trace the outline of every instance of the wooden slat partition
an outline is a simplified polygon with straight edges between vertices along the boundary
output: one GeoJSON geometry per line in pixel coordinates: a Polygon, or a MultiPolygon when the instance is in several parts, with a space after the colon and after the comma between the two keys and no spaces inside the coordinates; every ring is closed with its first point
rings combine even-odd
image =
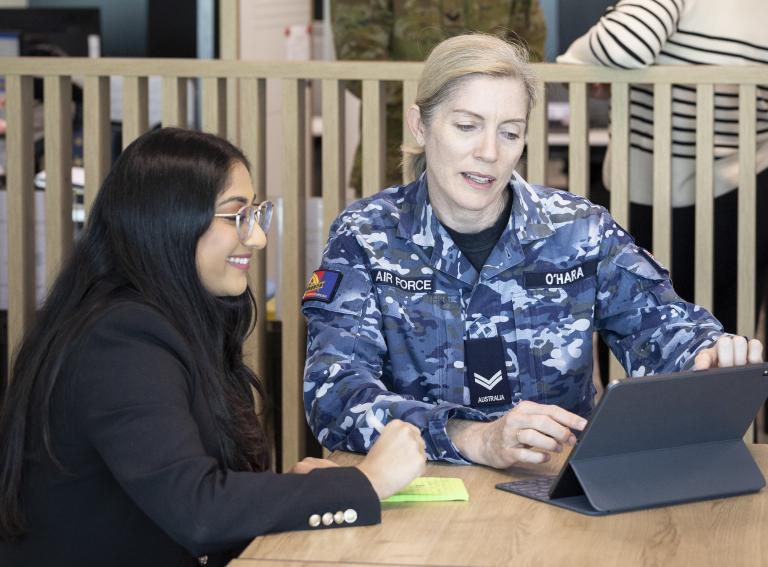
{"type": "Polygon", "coordinates": [[[672,149],[672,101],[671,84],[664,83],[655,85],[654,90],[654,117],[653,190],[653,254],[660,263],[667,267],[671,266],[672,249],[671,244],[671,171],[672,149]]]}
{"type": "MultiPolygon", "coordinates": [[[[340,211],[346,206],[346,177],[344,136],[346,123],[345,118],[345,87],[343,81],[332,79],[322,79],[322,111],[323,121],[322,144],[322,201],[323,221],[321,238],[325,239],[333,222],[340,211]]],[[[323,448],[323,457],[328,457],[328,450],[323,448]]]]}
{"type": "Polygon", "coordinates": [[[305,150],[305,81],[297,79],[284,79],[283,84],[283,108],[282,112],[283,134],[283,241],[281,295],[282,325],[282,400],[281,411],[282,433],[282,469],[287,470],[304,456],[305,438],[305,421],[303,409],[302,389],[306,338],[306,326],[300,310],[300,302],[306,282],[304,232],[299,228],[305,226],[305,150]]]}
{"type": "Polygon", "coordinates": [[[629,99],[627,83],[614,83],[611,88],[610,133],[611,144],[610,163],[610,173],[611,193],[610,208],[613,218],[622,226],[629,229],[629,202],[628,179],[629,133],[629,99]]]}
{"type": "MultiPolygon", "coordinates": [[[[418,81],[422,65],[416,62],[350,62],[316,61],[204,60],[194,59],[62,58],[17,57],[0,60],[0,72],[7,75],[22,74],[82,76],[124,76],[229,77],[259,77],[279,79],[295,78],[304,80],[319,79],[397,81],[418,81]]],[[[573,82],[638,84],[642,83],[733,84],[757,85],[764,84],[767,71],[765,65],[724,66],[717,67],[689,65],[671,66],[654,66],[638,70],[622,71],[600,67],[574,65],[532,64],[531,69],[542,82],[569,83],[573,82]]]]}
{"type": "Polygon", "coordinates": [[[240,58],[240,0],[219,0],[218,5],[219,27],[218,27],[220,58],[234,60],[240,58]]]}
{"type": "MultiPolygon", "coordinates": [[[[252,163],[253,182],[259,200],[267,194],[266,79],[282,81],[284,142],[282,186],[272,191],[283,191],[283,239],[279,262],[283,271],[277,288],[283,328],[282,423],[281,466],[287,468],[304,455],[304,421],[301,400],[305,329],[298,303],[305,283],[304,244],[306,172],[306,85],[309,80],[324,81],[323,199],[325,228],[344,201],[344,142],[342,82],[363,80],[363,113],[364,195],[375,193],[384,187],[384,81],[401,81],[406,109],[415,98],[420,63],[378,62],[299,62],[96,59],[13,59],[0,59],[0,74],[8,76],[9,233],[11,246],[10,339],[17,340],[34,305],[34,280],[24,272],[32,267],[34,254],[18,252],[19,243],[33,243],[32,237],[18,238],[32,230],[31,183],[30,76],[46,76],[48,85],[65,85],[71,76],[85,77],[84,151],[86,175],[86,206],[88,210],[110,164],[109,77],[125,76],[126,142],[146,130],[146,78],[155,75],[163,78],[163,124],[186,125],[186,81],[202,78],[203,128],[238,140],[252,163]]],[[[739,229],[739,332],[751,336],[754,331],[754,249],[755,85],[768,83],[767,66],[709,68],[705,66],[654,67],[633,71],[562,65],[537,64],[532,67],[542,81],[569,84],[571,111],[569,159],[570,191],[588,195],[589,173],[587,134],[586,86],[590,83],[611,83],[611,212],[618,222],[630,230],[628,182],[629,129],[628,84],[652,84],[657,94],[657,114],[669,101],[658,102],[658,92],[668,92],[672,83],[691,84],[698,88],[697,147],[697,183],[696,294],[698,302],[711,307],[712,244],[713,84],[741,85],[741,166],[739,229]]],[[[255,336],[246,344],[247,359],[260,375],[265,376],[266,324],[265,254],[255,254],[251,276],[260,314],[255,336]]],[[[545,105],[539,103],[532,113],[529,129],[528,180],[545,183],[548,158],[545,105]]],[[[61,217],[63,227],[65,150],[59,150],[61,161],[50,162],[54,149],[47,149],[52,183],[62,189],[53,208],[61,217]]],[[[663,190],[668,174],[665,156],[655,166],[657,204],[670,196],[663,190]]],[[[669,214],[661,211],[654,217],[656,243],[669,237],[669,214]]],[[[657,148],[671,147],[665,117],[655,121],[657,148]]],[[[49,124],[46,143],[66,145],[65,132],[49,124]]],[[[614,361],[610,373],[613,379],[625,375],[614,361]]],[[[414,142],[406,128],[403,141],[414,142]]],[[[270,254],[276,254],[274,237],[270,254]]],[[[665,251],[656,250],[663,262],[665,251]]],[[[52,257],[67,255],[63,249],[52,257]]]]}
{"type": "Polygon", "coordinates": [[[527,134],[527,181],[533,184],[546,185],[546,169],[548,158],[548,148],[547,137],[548,129],[546,89],[542,87],[539,94],[539,99],[531,111],[527,134]]]}
{"type": "MultiPolygon", "coordinates": [[[[629,230],[629,197],[628,184],[629,134],[629,92],[627,83],[620,82],[611,84],[611,106],[610,115],[611,119],[610,132],[611,145],[610,156],[610,179],[611,185],[610,208],[613,217],[620,225],[629,230]]],[[[621,379],[626,376],[624,369],[616,358],[611,355],[609,365],[609,380],[621,379]]]]}
{"type": "Polygon", "coordinates": [[[362,132],[361,136],[362,144],[362,190],[363,196],[370,196],[380,191],[385,186],[385,173],[386,169],[385,160],[385,111],[384,84],[377,80],[364,80],[362,94],[362,132]]]}
{"type": "MultiPolygon", "coordinates": [[[[756,227],[756,129],[757,122],[756,101],[756,85],[741,85],[739,89],[739,174],[738,197],[737,275],[737,333],[750,338],[755,335],[755,304],[756,298],[755,281],[756,227]]],[[[745,434],[744,439],[747,443],[754,442],[754,423],[745,434]]]]}
{"type": "Polygon", "coordinates": [[[35,308],[35,217],[33,176],[34,172],[34,160],[32,122],[33,86],[31,76],[8,75],[6,79],[7,155],[7,178],[8,264],[8,339],[9,355],[13,352],[33,316],[35,308]]]}
{"type": "Polygon", "coordinates": [[[322,82],[322,111],[323,121],[322,144],[322,170],[323,226],[322,237],[325,238],[333,221],[345,205],[346,181],[344,133],[345,127],[344,82],[325,78],[322,82]]]}
{"type": "Polygon", "coordinates": [[[126,76],[124,80],[123,117],[123,139],[122,137],[123,148],[127,147],[131,142],[147,131],[149,127],[148,116],[148,79],[144,77],[126,76]]]}
{"type": "Polygon", "coordinates": [[[72,212],[73,196],[71,178],[72,156],[72,127],[71,78],[61,76],[44,78],[45,165],[46,177],[45,200],[45,241],[46,283],[49,288],[58,272],[62,262],[68,255],[73,246],[73,231],[72,212]]]}
{"type": "MultiPolygon", "coordinates": [[[[241,147],[251,164],[251,174],[256,200],[260,202],[266,199],[266,79],[247,78],[240,81],[242,107],[249,109],[240,127],[241,147]]],[[[249,276],[256,301],[257,321],[253,334],[249,337],[245,346],[246,361],[264,383],[267,375],[266,359],[267,335],[266,279],[267,268],[266,259],[266,250],[253,252],[249,276]]],[[[269,240],[277,231],[273,228],[271,234],[267,234],[269,240]]]]}
{"type": "Polygon", "coordinates": [[[737,264],[738,268],[737,291],[737,333],[750,337],[755,334],[755,313],[754,308],[756,297],[754,286],[755,279],[756,197],[756,89],[754,85],[741,85],[739,91],[739,162],[738,225],[738,247],[737,264]]]}
{"type": "MultiPolygon", "coordinates": [[[[410,147],[415,146],[416,140],[414,136],[411,132],[407,124],[407,115],[410,107],[415,103],[417,95],[418,81],[403,81],[403,145],[410,147]]],[[[407,184],[414,180],[412,175],[404,169],[403,172],[403,183],[407,184]]]]}
{"type": "MultiPolygon", "coordinates": [[[[155,76],[237,78],[257,77],[280,79],[324,79],[394,81],[419,80],[422,64],[415,62],[351,62],[312,61],[214,60],[155,58],[149,59],[111,58],[65,58],[18,57],[14,58],[1,58],[0,65],[2,74],[21,74],[87,76],[127,76],[142,77],[155,76]]],[[[533,65],[534,71],[543,70],[550,80],[569,81],[584,75],[584,69],[566,69],[570,66],[533,65]],[[549,67],[557,67],[556,73],[557,77],[553,79],[549,67]]],[[[611,82],[615,77],[616,71],[589,70],[590,77],[594,74],[594,81],[611,82]]],[[[760,67],[756,66],[725,75],[722,80],[728,82],[728,76],[736,78],[733,82],[743,81],[742,77],[760,67]]],[[[648,76],[647,72],[631,73],[640,82],[648,76]]],[[[693,74],[690,83],[699,83],[698,76],[708,77],[706,73],[693,74]]],[[[659,75],[658,71],[650,72],[650,80],[659,75]]]]}
{"type": "Polygon", "coordinates": [[[225,98],[225,107],[224,112],[226,128],[225,129],[227,139],[235,144],[239,144],[240,140],[240,125],[241,105],[239,83],[239,79],[235,78],[228,78],[224,80],[225,98]]]}
{"type": "MultiPolygon", "coordinates": [[[[219,2],[219,41],[220,57],[224,59],[237,60],[240,56],[240,0],[224,0],[219,2]]],[[[233,143],[238,144],[240,140],[241,91],[239,87],[239,79],[234,77],[226,78],[226,108],[230,110],[226,114],[226,137],[233,143]]]]}
{"type": "Polygon", "coordinates": [[[99,189],[110,167],[111,161],[110,87],[109,77],[97,76],[90,76],[85,78],[84,101],[84,108],[89,109],[84,114],[84,157],[85,179],[84,206],[87,215],[99,189]]]}
{"type": "Polygon", "coordinates": [[[163,77],[163,94],[162,125],[168,127],[170,126],[183,128],[187,126],[187,117],[188,113],[187,102],[187,81],[185,78],[173,77],[163,77]]]}
{"type": "Polygon", "coordinates": [[[221,136],[226,136],[226,80],[214,77],[204,77],[202,80],[202,130],[221,136]]]}
{"type": "Polygon", "coordinates": [[[590,172],[590,154],[588,142],[588,124],[589,120],[587,108],[587,84],[582,82],[576,82],[569,85],[569,98],[570,112],[569,135],[568,166],[568,187],[570,192],[586,197],[589,195],[590,172]]]}
{"type": "Polygon", "coordinates": [[[714,177],[713,171],[714,157],[714,88],[711,84],[697,86],[696,153],[695,238],[695,261],[694,268],[696,272],[694,295],[696,303],[712,311],[714,295],[713,291],[714,233],[714,177]]]}

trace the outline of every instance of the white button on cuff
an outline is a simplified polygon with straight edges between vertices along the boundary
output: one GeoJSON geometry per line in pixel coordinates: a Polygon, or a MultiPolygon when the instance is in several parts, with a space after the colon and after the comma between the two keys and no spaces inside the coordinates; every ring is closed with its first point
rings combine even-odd
{"type": "Polygon", "coordinates": [[[347,523],[351,524],[355,522],[356,522],[358,516],[356,511],[353,509],[348,509],[344,511],[344,519],[347,523]]]}
{"type": "Polygon", "coordinates": [[[311,515],[308,522],[310,527],[314,528],[319,526],[321,522],[321,518],[319,514],[314,514],[312,515],[311,515]]]}
{"type": "Polygon", "coordinates": [[[328,526],[332,524],[334,520],[334,515],[330,512],[326,512],[322,517],[322,521],[323,525],[328,526]]]}
{"type": "Polygon", "coordinates": [[[202,555],[197,558],[198,560],[198,564],[202,566],[206,566],[208,563],[208,556],[206,555],[202,555]]]}
{"type": "Polygon", "coordinates": [[[340,524],[344,523],[344,513],[341,511],[337,511],[334,515],[334,520],[336,524],[340,524]]]}

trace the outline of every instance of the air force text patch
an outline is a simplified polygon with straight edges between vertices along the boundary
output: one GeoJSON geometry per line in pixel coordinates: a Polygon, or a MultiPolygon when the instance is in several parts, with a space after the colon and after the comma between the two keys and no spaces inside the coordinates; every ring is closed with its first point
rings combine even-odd
{"type": "Polygon", "coordinates": [[[564,270],[540,272],[530,272],[524,274],[524,286],[526,289],[543,287],[560,287],[596,275],[598,260],[591,260],[579,265],[564,270]]]}
{"type": "Polygon", "coordinates": [[[342,273],[332,270],[318,270],[313,273],[303,296],[302,301],[313,300],[317,300],[330,303],[332,300],[342,279],[342,273]]]}
{"type": "Polygon", "coordinates": [[[372,274],[374,284],[395,286],[405,291],[416,293],[432,293],[434,290],[434,281],[433,276],[415,277],[404,277],[383,269],[373,269],[372,274]]]}

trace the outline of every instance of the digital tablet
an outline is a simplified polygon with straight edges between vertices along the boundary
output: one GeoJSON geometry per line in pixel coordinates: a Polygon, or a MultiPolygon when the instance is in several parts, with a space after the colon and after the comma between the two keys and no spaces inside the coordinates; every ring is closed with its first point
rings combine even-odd
{"type": "Polygon", "coordinates": [[[589,515],[601,515],[756,492],[765,486],[765,479],[742,439],[768,395],[768,363],[729,368],[722,368],[627,379],[609,386],[559,474],[498,484],[499,489],[589,515]]]}

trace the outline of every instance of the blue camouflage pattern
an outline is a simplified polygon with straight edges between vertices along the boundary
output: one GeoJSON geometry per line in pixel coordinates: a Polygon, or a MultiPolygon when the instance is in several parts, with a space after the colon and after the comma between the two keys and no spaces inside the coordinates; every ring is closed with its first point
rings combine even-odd
{"type": "Polygon", "coordinates": [[[631,377],[689,369],[698,350],[710,346],[722,333],[722,326],[703,308],[683,301],[674,291],[667,272],[621,228],[604,208],[565,191],[527,184],[516,172],[509,186],[514,201],[508,224],[479,274],[461,252],[437,218],[429,202],[426,175],[408,186],[395,186],[350,205],[333,223],[320,269],[341,272],[342,280],[330,302],[306,300],[302,307],[309,326],[304,385],[305,412],[310,427],[321,444],[331,450],[368,451],[378,434],[365,418],[370,411],[383,423],[395,418],[414,424],[422,431],[429,459],[467,463],[446,434],[446,423],[453,418],[482,421],[494,420],[522,400],[557,405],[587,418],[593,409],[592,356],[593,331],[598,331],[631,377]],[[469,408],[469,390],[465,382],[464,339],[501,336],[513,404],[469,408]],[[406,279],[433,278],[430,293],[375,283],[373,274],[382,269],[406,279]],[[579,267],[592,266],[592,276],[577,277],[579,267]],[[551,287],[528,285],[543,278],[551,287]]]}

